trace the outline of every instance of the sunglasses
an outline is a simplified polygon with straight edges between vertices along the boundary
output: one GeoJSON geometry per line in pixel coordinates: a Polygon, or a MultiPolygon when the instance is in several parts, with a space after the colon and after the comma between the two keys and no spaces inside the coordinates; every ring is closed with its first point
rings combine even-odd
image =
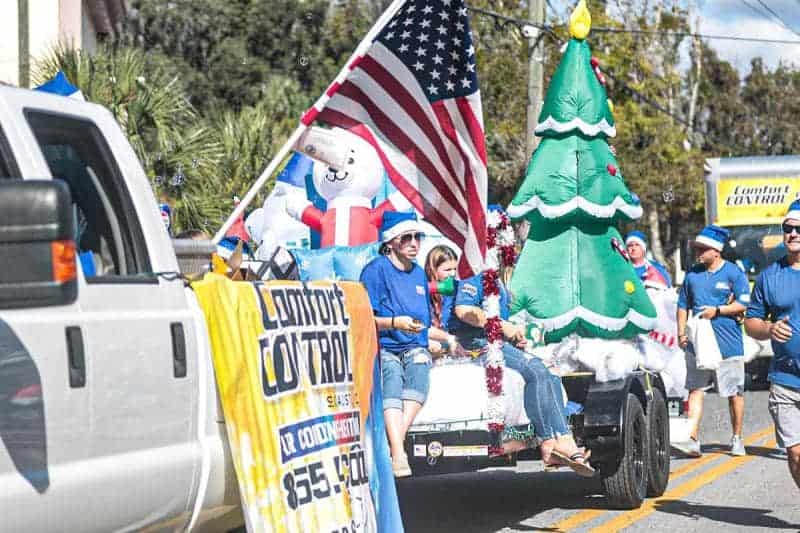
{"type": "Polygon", "coordinates": [[[405,234],[400,236],[400,244],[403,245],[409,244],[414,238],[417,242],[421,242],[425,236],[425,234],[421,232],[417,232],[412,234],[412,233],[405,234]]]}
{"type": "Polygon", "coordinates": [[[788,235],[794,232],[800,235],[800,226],[792,225],[791,225],[784,223],[782,226],[783,233],[788,235]]]}

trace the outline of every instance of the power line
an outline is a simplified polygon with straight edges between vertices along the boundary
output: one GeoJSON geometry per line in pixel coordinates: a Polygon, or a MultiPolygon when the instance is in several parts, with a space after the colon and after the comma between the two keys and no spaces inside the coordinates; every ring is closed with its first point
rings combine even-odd
{"type": "Polygon", "coordinates": [[[756,1],[781,24],[785,28],[796,35],[800,35],[800,34],[792,28],[784,21],[782,17],[771,8],[762,0],[758,0],[756,1]]]}
{"type": "Polygon", "coordinates": [[[598,27],[599,28],[592,27],[592,32],[605,33],[649,34],[666,36],[683,37],[689,37],[713,40],[724,40],[753,42],[779,44],[789,44],[800,45],[800,40],[767,39],[751,37],[718,35],[687,32],[678,32],[655,30],[646,30],[598,27]]]}

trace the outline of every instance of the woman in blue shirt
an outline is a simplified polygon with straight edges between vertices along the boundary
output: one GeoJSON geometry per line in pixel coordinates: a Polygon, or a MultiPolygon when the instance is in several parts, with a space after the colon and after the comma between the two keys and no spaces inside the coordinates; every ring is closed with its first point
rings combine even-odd
{"type": "MultiPolygon", "coordinates": [[[[540,449],[543,462],[547,465],[565,464],[581,475],[591,477],[595,470],[589,465],[587,456],[576,444],[568,428],[564,408],[561,379],[549,371],[538,357],[526,355],[522,350],[526,344],[525,327],[508,322],[510,295],[504,284],[510,279],[513,268],[507,268],[500,271],[500,316],[503,333],[507,340],[503,346],[505,365],[519,372],[525,381],[524,398],[525,411],[534,428],[535,436],[541,441],[540,449]]],[[[455,334],[460,344],[467,350],[484,350],[488,344],[483,329],[486,323],[486,316],[483,310],[483,272],[473,277],[459,282],[452,313],[448,325],[448,331],[455,334]]]]}
{"type": "Polygon", "coordinates": [[[384,416],[392,457],[392,466],[396,477],[410,476],[411,472],[403,446],[406,433],[427,398],[431,357],[429,350],[429,337],[444,341],[448,336],[440,330],[431,327],[430,300],[428,281],[423,269],[414,262],[424,235],[414,212],[386,212],[383,216],[380,256],[369,263],[362,272],[360,279],[368,293],[379,332],[384,416]]]}

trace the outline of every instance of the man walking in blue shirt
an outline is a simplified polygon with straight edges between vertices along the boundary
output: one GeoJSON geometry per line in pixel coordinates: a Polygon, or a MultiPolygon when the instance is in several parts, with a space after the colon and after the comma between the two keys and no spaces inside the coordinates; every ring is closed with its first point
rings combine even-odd
{"type": "Polygon", "coordinates": [[[793,330],[800,328],[800,200],[791,204],[783,223],[783,243],[788,254],[764,270],[758,277],[753,290],[751,302],[746,312],[745,329],[749,336],[759,340],[772,340],[773,355],[769,371],[770,390],[769,409],[774,421],[777,440],[780,446],[786,448],[790,472],[796,484],[800,489],[800,334],[794,335],[793,330]]]}
{"type": "Polygon", "coordinates": [[[702,456],[698,435],[699,425],[702,416],[704,393],[715,383],[720,396],[728,398],[733,435],[731,441],[731,454],[740,456],[746,453],[742,438],[742,431],[744,412],[744,372],[742,331],[734,316],[743,314],[750,299],[749,286],[746,276],[738,267],[722,259],[721,252],[729,237],[728,230],[711,224],[703,229],[693,243],[697,254],[698,264],[687,274],[679,294],[677,317],[679,344],[686,352],[687,371],[686,386],[689,392],[690,441],[672,444],[675,448],[692,457],[702,456]],[[689,343],[686,328],[689,309],[695,315],[711,320],[712,328],[723,360],[717,370],[704,370],[697,367],[695,347],[689,343]]]}

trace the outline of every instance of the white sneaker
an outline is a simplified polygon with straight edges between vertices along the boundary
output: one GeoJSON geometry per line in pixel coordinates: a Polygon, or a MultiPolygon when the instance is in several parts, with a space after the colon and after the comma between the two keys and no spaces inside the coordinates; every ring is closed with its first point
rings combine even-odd
{"type": "Polygon", "coordinates": [[[735,456],[746,456],[746,450],[741,436],[737,435],[733,435],[731,441],[731,454],[735,456]]]}
{"type": "Polygon", "coordinates": [[[671,446],[679,451],[685,455],[689,457],[698,458],[702,456],[701,446],[698,440],[691,438],[688,441],[671,443],[671,446]]]}

